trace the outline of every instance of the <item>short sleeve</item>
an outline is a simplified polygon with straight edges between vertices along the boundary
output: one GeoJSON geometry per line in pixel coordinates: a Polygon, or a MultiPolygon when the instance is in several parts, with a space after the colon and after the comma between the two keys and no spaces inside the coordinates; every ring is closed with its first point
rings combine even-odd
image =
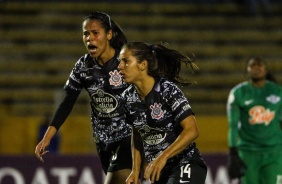
{"type": "Polygon", "coordinates": [[[164,94],[168,104],[171,108],[172,112],[174,116],[174,121],[178,123],[179,123],[186,118],[191,115],[195,115],[194,114],[189,103],[187,99],[183,93],[175,84],[171,83],[169,85],[164,88],[164,94]]]}
{"type": "Polygon", "coordinates": [[[81,66],[83,61],[83,57],[81,58],[77,61],[70,74],[68,80],[67,80],[65,85],[64,88],[67,91],[73,90],[79,92],[81,91],[83,87],[81,77],[82,73],[81,75],[81,66]]]}

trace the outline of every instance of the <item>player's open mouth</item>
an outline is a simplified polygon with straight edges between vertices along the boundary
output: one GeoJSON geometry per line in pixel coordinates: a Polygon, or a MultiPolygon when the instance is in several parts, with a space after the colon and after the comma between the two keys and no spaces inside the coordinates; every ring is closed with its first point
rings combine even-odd
{"type": "Polygon", "coordinates": [[[88,49],[90,53],[95,53],[97,51],[97,47],[93,45],[88,45],[88,49]]]}

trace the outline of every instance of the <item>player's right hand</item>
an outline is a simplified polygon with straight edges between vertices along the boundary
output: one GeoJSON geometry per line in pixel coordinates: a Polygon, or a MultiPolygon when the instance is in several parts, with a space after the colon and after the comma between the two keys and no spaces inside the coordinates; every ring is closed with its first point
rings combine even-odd
{"type": "Polygon", "coordinates": [[[140,184],[139,179],[139,173],[132,171],[126,180],[126,184],[140,184]]]}
{"type": "Polygon", "coordinates": [[[35,149],[35,154],[38,159],[43,162],[44,162],[43,158],[43,154],[44,155],[50,151],[46,150],[46,149],[49,144],[49,142],[47,141],[41,140],[43,141],[39,142],[35,149]]]}

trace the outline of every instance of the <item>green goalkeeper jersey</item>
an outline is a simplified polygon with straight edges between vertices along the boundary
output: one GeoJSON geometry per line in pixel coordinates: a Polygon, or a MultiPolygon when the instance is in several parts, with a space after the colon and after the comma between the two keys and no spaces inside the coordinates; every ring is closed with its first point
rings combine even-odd
{"type": "Polygon", "coordinates": [[[255,151],[268,151],[282,150],[282,131],[281,127],[282,107],[282,87],[274,82],[266,81],[264,87],[254,87],[251,82],[247,81],[239,84],[230,91],[227,104],[227,113],[229,126],[228,137],[228,141],[229,147],[237,147],[242,150],[255,151]]]}

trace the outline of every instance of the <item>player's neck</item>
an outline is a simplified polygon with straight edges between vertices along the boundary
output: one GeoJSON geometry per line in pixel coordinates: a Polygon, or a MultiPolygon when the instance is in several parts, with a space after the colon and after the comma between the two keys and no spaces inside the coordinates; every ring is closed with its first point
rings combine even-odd
{"type": "Polygon", "coordinates": [[[256,87],[263,87],[265,83],[265,79],[261,79],[259,80],[251,80],[253,86],[256,87]]]}
{"type": "Polygon", "coordinates": [[[114,57],[115,53],[115,49],[111,47],[109,47],[111,48],[107,50],[98,58],[97,59],[98,63],[103,66],[104,64],[108,62],[108,61],[114,57]]]}
{"type": "Polygon", "coordinates": [[[136,85],[135,86],[135,87],[137,91],[137,92],[142,100],[144,100],[148,94],[149,94],[153,87],[155,82],[155,80],[152,76],[148,76],[146,79],[136,85]]]}

